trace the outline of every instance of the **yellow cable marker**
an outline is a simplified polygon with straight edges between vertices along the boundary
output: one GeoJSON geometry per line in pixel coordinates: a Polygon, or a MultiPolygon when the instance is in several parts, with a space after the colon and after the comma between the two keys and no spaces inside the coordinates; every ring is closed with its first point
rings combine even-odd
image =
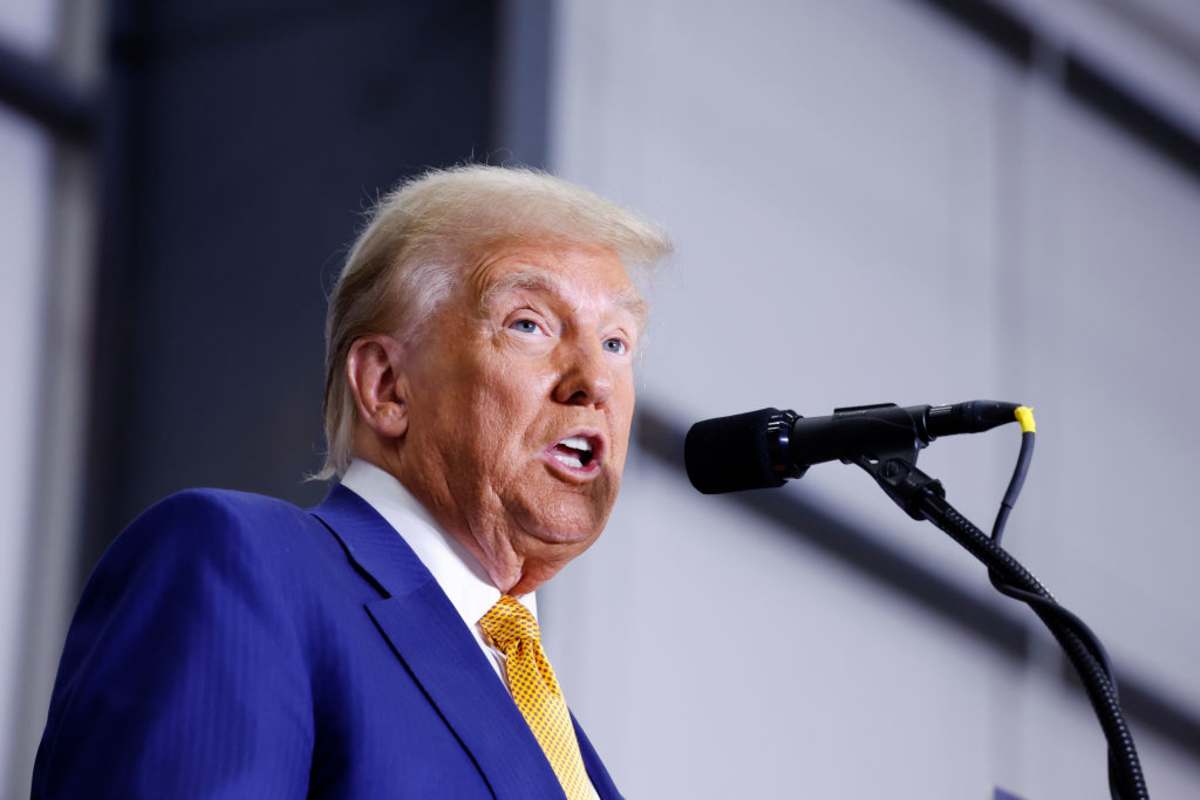
{"type": "Polygon", "coordinates": [[[1036,433],[1036,425],[1032,408],[1027,406],[1019,406],[1014,413],[1023,433],[1036,433]]]}

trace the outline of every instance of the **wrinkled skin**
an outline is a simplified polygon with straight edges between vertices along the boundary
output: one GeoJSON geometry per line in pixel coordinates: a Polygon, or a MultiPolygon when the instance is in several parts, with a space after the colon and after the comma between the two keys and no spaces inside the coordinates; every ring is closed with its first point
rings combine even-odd
{"type": "Polygon", "coordinates": [[[619,490],[635,402],[633,360],[644,309],[620,259],[609,250],[516,244],[496,248],[471,266],[451,294],[406,347],[386,335],[363,337],[352,348],[346,369],[359,407],[354,452],[395,475],[451,534],[473,553],[499,591],[520,595],[535,589],[593,543],[605,526],[619,490]],[[555,465],[548,451],[561,438],[582,429],[604,441],[600,463],[585,475],[555,465]]]}

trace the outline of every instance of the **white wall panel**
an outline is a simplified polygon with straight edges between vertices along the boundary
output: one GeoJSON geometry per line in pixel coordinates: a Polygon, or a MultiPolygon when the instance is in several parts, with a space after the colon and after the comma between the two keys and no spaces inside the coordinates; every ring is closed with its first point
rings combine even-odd
{"type": "MultiPolygon", "coordinates": [[[[0,108],[0,237],[4,250],[0,263],[0,372],[4,377],[4,389],[0,393],[0,439],[5,443],[4,456],[0,461],[0,721],[17,719],[16,703],[20,686],[27,562],[31,538],[37,534],[30,525],[33,490],[36,409],[41,353],[44,226],[47,204],[49,144],[38,129],[0,108]]],[[[0,723],[0,767],[12,749],[12,736],[24,733],[0,723]]]]}
{"type": "MultiPolygon", "coordinates": [[[[679,245],[674,263],[652,280],[653,322],[641,377],[641,399],[687,420],[775,405],[817,415],[847,404],[943,402],[983,397],[1029,401],[1039,408],[1039,453],[1010,531],[1011,547],[1141,675],[1196,706],[1197,591],[1186,575],[1198,563],[1183,483],[1198,444],[1184,428],[1199,324],[1187,315],[1200,289],[1187,266],[1196,249],[1196,187],[1089,117],[1063,111],[1064,100],[919,3],[872,0],[838,3],[568,2],[559,17],[552,165],[560,172],[665,222],[679,245]],[[1124,492],[1107,481],[1117,449],[1149,479],[1124,492]],[[1112,411],[1145,408],[1126,423],[1119,436],[1112,411]]],[[[547,636],[573,703],[629,796],[984,797],[997,782],[1032,798],[1105,796],[1103,739],[1084,701],[1039,661],[1023,668],[1006,661],[898,597],[641,460],[631,468],[615,518],[597,548],[545,591],[547,636]],[[733,679],[737,692],[712,694],[733,679]]],[[[811,470],[805,488],[951,578],[988,592],[984,572],[934,528],[909,521],[860,472],[838,465],[811,470]]],[[[1015,428],[941,441],[922,456],[921,466],[946,480],[951,499],[978,523],[989,525],[1017,452],[1015,428]]],[[[1140,741],[1155,796],[1200,780],[1200,764],[1145,734],[1140,741]]]]}
{"type": "MultiPolygon", "coordinates": [[[[666,223],[680,246],[674,268],[658,281],[643,396],[694,417],[776,405],[811,415],[865,402],[941,402],[993,395],[1001,389],[995,370],[994,280],[991,248],[994,169],[992,61],[967,44],[948,36],[901,4],[850,5],[785,5],[756,15],[743,4],[723,4],[696,15],[661,3],[647,6],[640,24],[626,25],[601,49],[594,36],[621,5],[568,10],[563,49],[584,63],[564,63],[565,81],[578,91],[561,91],[558,166],[566,173],[652,213],[666,223]],[[927,47],[913,45],[917,34],[936,36],[927,47]]],[[[1003,488],[992,454],[999,447],[1007,470],[1017,438],[1000,436],[961,448],[952,444],[931,457],[953,477],[949,487],[966,508],[992,509],[1003,488]]],[[[809,479],[874,524],[904,526],[883,495],[864,490],[866,476],[838,468],[814,471],[809,479]]],[[[934,537],[908,537],[917,549],[934,537]]]]}
{"type": "Polygon", "coordinates": [[[56,14],[56,3],[51,0],[5,0],[0,6],[0,41],[35,55],[45,56],[50,54],[54,41],[56,14]]]}
{"type": "Polygon", "coordinates": [[[1200,434],[1194,423],[1189,400],[1200,392],[1200,318],[1200,185],[1154,155],[1132,147],[1122,135],[1069,108],[1041,105],[1026,123],[1041,134],[1039,169],[1029,172],[1027,192],[1052,194],[1056,207],[1037,235],[1039,249],[1022,263],[1026,296],[1033,310],[1024,320],[1036,340],[1026,361],[1030,389],[1045,397],[1040,413],[1045,425],[1027,509],[1023,510],[1023,546],[1061,596],[1086,613],[1123,663],[1200,709],[1200,687],[1195,667],[1200,660],[1200,595],[1194,578],[1200,555],[1193,514],[1194,466],[1200,456],[1200,434]]]}

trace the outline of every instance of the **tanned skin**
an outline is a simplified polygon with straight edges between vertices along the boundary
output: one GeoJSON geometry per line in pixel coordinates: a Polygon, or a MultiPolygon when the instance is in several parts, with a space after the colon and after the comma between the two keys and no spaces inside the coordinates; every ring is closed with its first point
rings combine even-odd
{"type": "Polygon", "coordinates": [[[609,249],[513,244],[493,248],[469,267],[448,298],[405,346],[382,333],[355,340],[347,361],[347,376],[357,405],[354,453],[391,473],[426,507],[443,529],[469,549],[499,591],[517,596],[533,591],[594,543],[606,524],[620,487],[635,402],[633,358],[643,324],[644,307],[620,259],[609,249]],[[594,449],[586,466],[577,469],[555,457],[555,444],[567,436],[583,436],[594,449]]]}

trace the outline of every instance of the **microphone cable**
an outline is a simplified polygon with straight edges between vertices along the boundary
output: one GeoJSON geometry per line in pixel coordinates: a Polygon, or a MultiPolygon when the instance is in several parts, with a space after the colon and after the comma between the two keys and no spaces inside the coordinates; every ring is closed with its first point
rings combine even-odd
{"type": "Polygon", "coordinates": [[[1036,434],[1036,424],[1031,407],[1019,406],[1014,413],[1022,431],[1022,442],[1013,473],[988,537],[942,498],[929,493],[924,504],[934,513],[927,517],[962,544],[988,566],[989,580],[1000,593],[1029,605],[1063,648],[1081,680],[1108,740],[1108,770],[1110,793],[1113,800],[1145,799],[1149,797],[1136,748],[1121,711],[1116,681],[1108,654],[1096,635],[1078,616],[1059,604],[1039,582],[1001,547],[1007,521],[1022,489],[1032,459],[1036,434]]]}
{"type": "MultiPolygon", "coordinates": [[[[1036,433],[1036,424],[1031,407],[1021,406],[1016,410],[1015,415],[1021,427],[1022,437],[1020,449],[1014,471],[1002,501],[991,531],[991,540],[1001,546],[1008,518],[1020,494],[1033,456],[1036,433]]],[[[1110,659],[1105,648],[1093,631],[1077,616],[1064,607],[1037,595],[1029,593],[1007,583],[993,570],[989,570],[989,578],[996,589],[1003,594],[1041,608],[1060,617],[1061,621],[1072,629],[1085,642],[1095,658],[1102,664],[1116,694],[1117,687],[1110,659]]]]}

